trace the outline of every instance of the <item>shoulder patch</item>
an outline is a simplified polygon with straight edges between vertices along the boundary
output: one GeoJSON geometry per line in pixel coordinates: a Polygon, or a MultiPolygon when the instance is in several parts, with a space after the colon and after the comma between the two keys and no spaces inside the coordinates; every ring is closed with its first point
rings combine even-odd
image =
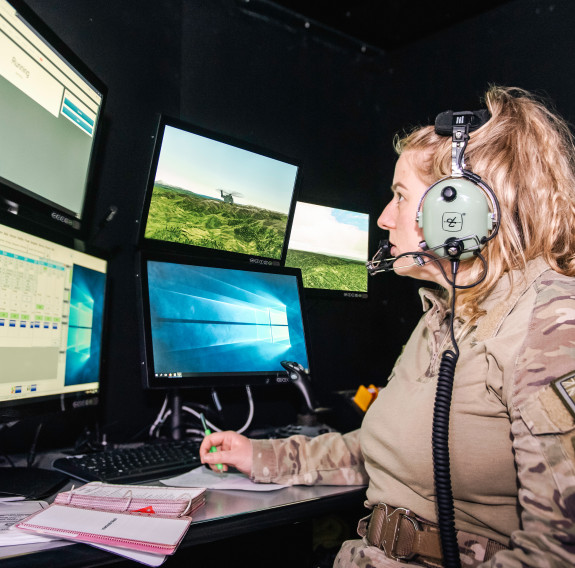
{"type": "Polygon", "coordinates": [[[575,418],[575,371],[555,380],[552,383],[553,388],[558,395],[565,406],[575,418]]]}

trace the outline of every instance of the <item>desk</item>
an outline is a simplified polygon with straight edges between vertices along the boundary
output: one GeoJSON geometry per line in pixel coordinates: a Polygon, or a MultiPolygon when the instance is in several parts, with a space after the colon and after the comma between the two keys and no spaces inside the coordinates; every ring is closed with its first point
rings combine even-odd
{"type": "MultiPolygon", "coordinates": [[[[183,566],[207,568],[208,564],[204,561],[196,562],[196,552],[217,541],[210,547],[214,565],[223,568],[246,565],[257,566],[257,562],[243,562],[236,556],[237,564],[224,561],[223,553],[234,555],[233,544],[226,548],[225,544],[234,542],[233,538],[251,536],[251,543],[257,543],[261,553],[261,531],[277,528],[279,532],[277,541],[287,550],[295,551],[297,543],[290,542],[289,526],[300,525],[301,532],[295,531],[292,538],[299,538],[304,530],[302,523],[321,516],[346,510],[361,511],[365,495],[365,487],[316,486],[312,487],[295,486],[268,492],[227,491],[208,490],[205,505],[194,514],[192,524],[184,540],[173,557],[169,557],[164,566],[183,566]]],[[[27,568],[59,566],[65,568],[85,568],[89,566],[138,566],[138,564],[84,544],[73,545],[0,560],[2,568],[27,568]]],[[[262,566],[278,566],[282,563],[267,560],[262,566]]],[[[303,568],[304,564],[298,564],[296,568],[303,568]]],[[[281,550],[276,550],[276,554],[281,555],[281,550]]]]}

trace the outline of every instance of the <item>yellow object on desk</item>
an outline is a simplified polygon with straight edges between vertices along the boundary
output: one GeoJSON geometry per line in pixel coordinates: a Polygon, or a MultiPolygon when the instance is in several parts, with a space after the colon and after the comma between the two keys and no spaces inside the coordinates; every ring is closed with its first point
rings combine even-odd
{"type": "Polygon", "coordinates": [[[370,384],[368,388],[361,384],[353,398],[353,400],[360,409],[366,412],[372,402],[376,399],[379,392],[379,389],[372,384],[370,384]]]}

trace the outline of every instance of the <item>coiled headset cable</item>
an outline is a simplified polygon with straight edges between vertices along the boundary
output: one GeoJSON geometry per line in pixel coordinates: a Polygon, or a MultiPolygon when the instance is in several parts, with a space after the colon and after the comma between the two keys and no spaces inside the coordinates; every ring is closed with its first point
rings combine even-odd
{"type": "Polygon", "coordinates": [[[459,356],[459,351],[455,337],[454,322],[456,286],[455,280],[459,264],[459,260],[453,260],[451,264],[452,270],[452,281],[451,315],[449,329],[453,348],[443,352],[440,364],[433,415],[432,436],[432,452],[439,528],[444,567],[449,568],[460,568],[461,565],[455,527],[453,494],[451,481],[449,447],[449,421],[454,379],[455,369],[459,356]]]}

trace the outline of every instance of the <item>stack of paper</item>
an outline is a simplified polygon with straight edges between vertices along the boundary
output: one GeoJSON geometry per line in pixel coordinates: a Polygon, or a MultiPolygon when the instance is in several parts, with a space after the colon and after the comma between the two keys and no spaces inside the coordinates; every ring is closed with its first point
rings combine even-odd
{"type": "Polygon", "coordinates": [[[90,482],[78,488],[58,494],[53,503],[57,504],[108,511],[153,514],[178,517],[184,515],[188,516],[205,502],[205,488],[193,487],[179,487],[145,486],[108,484],[99,482],[90,482]]]}
{"type": "Polygon", "coordinates": [[[0,504],[0,546],[13,546],[17,545],[51,541],[51,538],[29,533],[12,528],[14,524],[28,517],[32,514],[40,511],[48,507],[47,503],[43,501],[31,501],[15,500],[13,501],[2,501],[0,504]]]}
{"type": "Polygon", "coordinates": [[[204,503],[205,488],[183,488],[117,485],[94,482],[77,489],[59,494],[52,505],[15,524],[20,530],[39,535],[87,543],[153,566],[161,564],[166,556],[174,553],[187,531],[191,522],[190,513],[204,503]]]}

